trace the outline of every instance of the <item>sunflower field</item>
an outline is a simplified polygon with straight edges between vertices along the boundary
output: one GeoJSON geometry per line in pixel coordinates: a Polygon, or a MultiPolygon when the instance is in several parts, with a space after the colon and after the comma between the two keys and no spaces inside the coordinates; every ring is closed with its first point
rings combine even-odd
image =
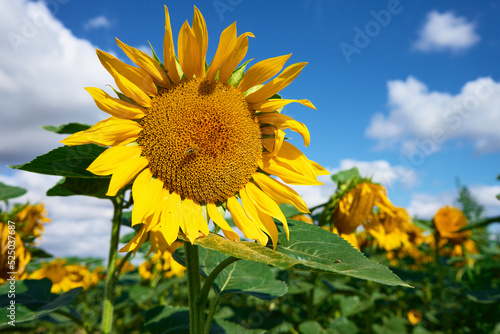
{"type": "Polygon", "coordinates": [[[97,57],[115,81],[114,97],[100,88],[86,87],[98,108],[109,117],[93,125],[74,123],[44,127],[49,131],[60,134],[62,146],[12,169],[61,177],[60,181],[47,191],[48,196],[88,196],[113,203],[111,228],[108,259],[81,257],[55,258],[43,248],[44,225],[52,223],[43,203],[16,203],[27,190],[0,183],[1,216],[0,231],[0,329],[6,333],[413,333],[500,333],[500,240],[488,231],[489,224],[500,222],[500,217],[485,217],[482,208],[466,186],[460,186],[454,201],[436,211],[432,220],[411,217],[404,208],[393,205],[385,187],[353,167],[330,176],[337,187],[327,202],[310,208],[290,185],[320,185],[319,177],[330,173],[291,144],[286,130],[299,134],[306,148],[311,142],[307,126],[282,113],[283,107],[293,102],[314,110],[314,105],[307,99],[285,99],[279,94],[307,65],[303,62],[285,66],[291,54],[258,61],[247,69],[246,57],[250,32],[238,35],[235,23],[222,31],[214,58],[207,60],[208,32],[202,13],[195,7],[192,25],[187,22],[180,29],[176,54],[168,10],[165,6],[165,31],[163,48],[152,56],[117,39],[118,45],[136,66],[126,64],[111,54],[97,49],[97,57]],[[122,225],[134,229],[130,234],[120,235],[122,225]]]}

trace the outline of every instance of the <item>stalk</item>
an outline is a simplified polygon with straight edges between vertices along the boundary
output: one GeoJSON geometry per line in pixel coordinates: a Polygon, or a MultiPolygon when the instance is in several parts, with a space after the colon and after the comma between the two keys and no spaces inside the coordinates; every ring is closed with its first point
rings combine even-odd
{"type": "Polygon", "coordinates": [[[204,308],[200,304],[196,302],[200,292],[201,287],[200,278],[199,258],[198,251],[198,246],[192,245],[189,241],[185,241],[184,243],[186,262],[189,304],[190,326],[190,334],[202,334],[204,329],[204,308]]]}

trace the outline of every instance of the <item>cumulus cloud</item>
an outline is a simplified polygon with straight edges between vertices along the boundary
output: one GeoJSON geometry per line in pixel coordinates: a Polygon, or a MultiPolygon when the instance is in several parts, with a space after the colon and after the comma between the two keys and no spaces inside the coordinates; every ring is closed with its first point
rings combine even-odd
{"type": "Polygon", "coordinates": [[[450,50],[457,51],[468,49],[480,41],[480,37],[475,31],[475,24],[467,21],[466,17],[459,17],[451,12],[440,13],[436,11],[432,11],[427,15],[425,23],[419,33],[419,39],[413,45],[413,49],[425,52],[450,50]]]}
{"type": "Polygon", "coordinates": [[[318,177],[319,181],[325,184],[318,186],[290,186],[299,193],[309,207],[313,207],[319,205],[328,201],[336,189],[336,184],[331,180],[331,176],[341,171],[357,167],[361,175],[365,177],[371,177],[374,182],[379,183],[390,189],[397,184],[402,184],[408,187],[413,186],[416,181],[416,175],[414,171],[410,171],[400,165],[393,166],[388,162],[384,160],[370,161],[359,161],[351,159],[343,159],[338,167],[334,168],[326,168],[332,174],[318,177]]]}
{"type": "MultiPolygon", "coordinates": [[[[458,195],[457,189],[440,193],[436,195],[423,193],[417,193],[412,195],[411,202],[407,208],[410,215],[423,219],[431,219],[440,208],[447,205],[456,206],[458,195]]],[[[500,193],[500,185],[493,186],[476,184],[468,187],[470,191],[479,204],[484,207],[484,211],[483,216],[488,217],[495,216],[500,214],[500,202],[495,196],[500,193]]]]}
{"type": "Polygon", "coordinates": [[[55,147],[62,137],[43,130],[39,125],[57,125],[69,122],[94,123],[104,118],[104,114],[97,109],[94,103],[84,88],[88,86],[104,87],[105,84],[113,82],[112,78],[101,66],[95,53],[95,47],[86,40],[77,38],[53,16],[59,7],[47,8],[44,3],[22,0],[3,2],[0,18],[0,35],[4,36],[0,41],[0,99],[2,103],[2,120],[0,126],[3,139],[0,143],[0,160],[7,164],[25,162],[55,147]]]}
{"type": "Polygon", "coordinates": [[[99,28],[103,28],[108,27],[110,26],[110,22],[105,16],[101,15],[102,16],[98,16],[89,20],[84,24],[84,28],[85,30],[89,30],[99,28]]]}
{"type": "Polygon", "coordinates": [[[388,97],[389,113],[385,115],[381,113],[375,114],[365,133],[368,137],[379,140],[379,149],[401,144],[406,154],[410,154],[418,149],[429,155],[438,150],[442,143],[451,139],[465,139],[473,142],[478,152],[496,151],[500,149],[500,133],[497,126],[500,122],[500,83],[489,77],[484,77],[465,83],[459,93],[455,95],[446,92],[432,91],[423,83],[410,75],[405,81],[395,80],[388,82],[388,97]]]}

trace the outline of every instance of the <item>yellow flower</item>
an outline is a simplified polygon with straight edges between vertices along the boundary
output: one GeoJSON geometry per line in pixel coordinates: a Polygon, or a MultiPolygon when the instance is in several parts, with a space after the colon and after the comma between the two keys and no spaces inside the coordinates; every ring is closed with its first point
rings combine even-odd
{"type": "Polygon", "coordinates": [[[368,222],[374,218],[373,207],[377,206],[381,212],[389,212],[392,210],[393,206],[387,197],[385,188],[380,185],[368,182],[361,182],[352,189],[347,192],[339,201],[333,213],[333,222],[341,234],[349,234],[355,231],[357,227],[368,222]]]}
{"type": "Polygon", "coordinates": [[[420,322],[422,318],[422,315],[420,311],[412,309],[413,310],[408,311],[407,316],[408,319],[410,323],[414,326],[420,322]]]}
{"type": "MultiPolygon", "coordinates": [[[[0,222],[0,285],[4,284],[6,280],[14,276],[16,280],[27,278],[26,267],[31,259],[31,254],[25,247],[19,234],[15,230],[14,228],[9,228],[8,224],[0,222]],[[17,273],[15,274],[9,274],[11,273],[17,273]]],[[[10,226],[14,227],[14,225],[10,225],[10,226]]]]}
{"type": "MultiPolygon", "coordinates": [[[[133,271],[135,268],[134,264],[133,266],[129,261],[126,261],[123,265],[120,272],[121,274],[133,271]]],[[[118,259],[116,263],[116,266],[119,266],[122,261],[122,259],[118,259]]]]}
{"type": "MultiPolygon", "coordinates": [[[[345,234],[340,234],[337,229],[338,228],[333,228],[332,232],[340,236],[355,248],[358,250],[360,250],[360,244],[358,240],[357,236],[355,233],[345,234]]],[[[324,229],[329,230],[331,229],[323,226],[324,229]]]]}
{"type": "Polygon", "coordinates": [[[267,244],[269,237],[276,246],[278,232],[273,219],[281,220],[288,235],[288,226],[278,203],[291,203],[301,212],[309,212],[306,205],[296,192],[270,175],[277,176],[286,183],[301,185],[319,185],[317,175],[329,174],[326,170],[308,158],[294,146],[284,140],[285,128],[302,134],[305,145],[309,145],[310,135],[305,125],[276,111],[293,101],[314,108],[309,100],[284,100],[275,95],[295,79],[307,63],[298,63],[287,67],[276,77],[290,56],[286,55],[260,61],[243,73],[244,68],[235,69],[247,53],[249,32],[237,36],[235,22],[222,32],[216,54],[207,69],[205,65],[208,42],[208,36],[204,18],[195,6],[192,28],[186,20],[180,31],[176,58],[168,10],[165,6],[166,21],[162,64],[143,52],[117,40],[118,45],[137,66],[131,66],[103,51],[96,50],[100,61],[113,78],[120,91],[121,99],[112,97],[99,88],[87,88],[99,108],[111,115],[88,130],[74,134],[62,141],[66,146],[93,143],[110,147],[89,166],[88,170],[97,175],[112,175],[107,195],[112,196],[131,182],[134,201],[132,226],[142,224],[139,233],[121,251],[134,250],[145,240],[148,231],[160,231],[169,245],[176,241],[180,228],[190,242],[209,233],[207,222],[212,219],[230,240],[240,240],[238,236],[225,221],[219,209],[223,207],[229,210],[237,226],[247,238],[256,240],[263,245],[267,244]]]}
{"type": "Polygon", "coordinates": [[[459,232],[459,230],[467,225],[467,219],[465,215],[458,208],[454,207],[447,206],[438,210],[434,217],[434,223],[439,234],[443,238],[447,239],[453,243],[460,244],[471,236],[471,231],[469,230],[459,232]]]}
{"type": "Polygon", "coordinates": [[[394,207],[389,211],[382,211],[376,215],[376,219],[369,223],[366,227],[367,232],[375,238],[380,248],[389,251],[400,248],[404,245],[412,245],[409,241],[409,237],[405,230],[405,226],[412,224],[411,219],[407,212],[404,208],[394,207]]]}
{"type": "Polygon", "coordinates": [[[42,264],[42,268],[32,273],[29,277],[31,279],[40,279],[47,278],[51,280],[53,284],[50,292],[55,293],[65,292],[74,288],[81,287],[85,290],[97,283],[95,277],[93,278],[92,274],[86,266],[76,264],[72,265],[66,265],[66,261],[61,259],[56,259],[50,262],[42,264]]]}
{"type": "Polygon", "coordinates": [[[174,260],[172,254],[178,247],[182,246],[182,242],[175,242],[168,248],[169,250],[165,251],[156,251],[151,258],[151,260],[147,260],[142,263],[141,264],[138,269],[140,275],[146,280],[150,280],[155,278],[158,274],[163,273],[163,276],[170,278],[174,276],[183,277],[186,268],[174,260]]]}
{"type": "Polygon", "coordinates": [[[50,219],[46,217],[47,213],[43,203],[38,204],[34,205],[27,204],[21,211],[17,213],[14,219],[15,222],[20,224],[22,235],[30,235],[36,238],[40,237],[44,232],[44,223],[47,223],[51,221],[50,219]]]}

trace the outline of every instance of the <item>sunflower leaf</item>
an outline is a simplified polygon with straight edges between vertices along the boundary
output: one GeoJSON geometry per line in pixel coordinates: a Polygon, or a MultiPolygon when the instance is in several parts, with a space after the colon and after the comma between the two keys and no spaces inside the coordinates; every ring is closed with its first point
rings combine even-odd
{"type": "Polygon", "coordinates": [[[39,156],[30,162],[18,165],[8,166],[14,169],[22,170],[41,174],[52,175],[56,175],[65,177],[86,178],[100,178],[85,169],[107,148],[93,144],[86,144],[88,145],[68,146],[59,147],[49,152],[39,156]]]}
{"type": "Polygon", "coordinates": [[[283,227],[279,226],[279,238],[278,245],[275,251],[270,248],[264,247],[256,243],[247,241],[233,242],[218,235],[213,234],[197,239],[195,243],[204,248],[215,250],[226,255],[246,260],[251,260],[272,265],[282,269],[289,269],[293,268],[302,270],[335,273],[389,285],[398,285],[410,287],[384,266],[369,260],[360,252],[352,247],[349,243],[339,236],[316,226],[297,221],[289,220],[290,237],[288,241],[283,227]]]}
{"type": "Polygon", "coordinates": [[[229,84],[235,87],[237,87],[240,82],[242,79],[245,73],[245,69],[247,64],[252,60],[250,59],[240,66],[234,70],[228,81],[229,84]]]}
{"type": "Polygon", "coordinates": [[[19,197],[23,195],[27,192],[26,189],[20,188],[21,187],[10,186],[0,182],[0,201],[6,201],[9,199],[15,198],[19,197]]]}
{"type": "Polygon", "coordinates": [[[47,191],[46,196],[64,196],[81,195],[94,197],[101,198],[110,198],[105,195],[108,189],[110,180],[109,178],[79,178],[67,177],[62,179],[54,186],[47,191]]]}
{"type": "Polygon", "coordinates": [[[71,122],[73,123],[70,123],[64,124],[57,126],[42,126],[43,129],[59,134],[73,134],[80,131],[84,131],[90,128],[91,126],[92,125],[71,122]]]}
{"type": "MultiPolygon", "coordinates": [[[[241,293],[250,295],[265,300],[270,300],[284,295],[287,291],[287,285],[283,282],[276,280],[269,266],[263,263],[252,261],[241,260],[227,266],[216,278],[215,283],[220,294],[222,296],[234,293],[241,293]]],[[[200,258],[200,263],[203,267],[207,275],[220,263],[228,257],[223,254],[209,249],[200,248],[199,252],[200,258]]]]}

